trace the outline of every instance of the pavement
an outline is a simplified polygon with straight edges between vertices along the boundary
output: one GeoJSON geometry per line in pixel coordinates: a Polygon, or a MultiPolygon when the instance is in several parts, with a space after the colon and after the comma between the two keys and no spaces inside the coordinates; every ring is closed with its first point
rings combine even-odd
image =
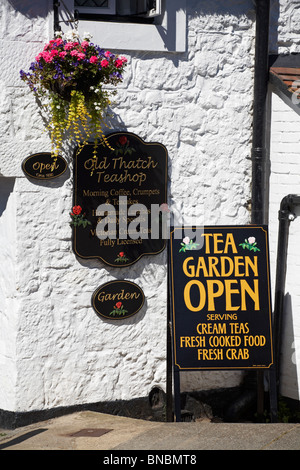
{"type": "MultiPolygon", "coordinates": [[[[300,423],[266,423],[262,424],[250,423],[216,423],[209,421],[170,423],[142,420],[89,411],[82,411],[22,427],[12,430],[0,429],[0,450],[75,450],[108,451],[101,454],[103,459],[111,459],[102,463],[130,463],[111,460],[120,459],[122,455],[129,455],[124,451],[131,451],[130,455],[141,455],[140,451],[152,451],[143,453],[147,458],[155,452],[164,451],[162,455],[170,455],[170,451],[174,451],[176,456],[185,451],[181,458],[188,459],[193,464],[192,458],[196,459],[195,451],[206,450],[300,450],[300,423]]],[[[144,457],[140,462],[146,463],[144,457]]]]}

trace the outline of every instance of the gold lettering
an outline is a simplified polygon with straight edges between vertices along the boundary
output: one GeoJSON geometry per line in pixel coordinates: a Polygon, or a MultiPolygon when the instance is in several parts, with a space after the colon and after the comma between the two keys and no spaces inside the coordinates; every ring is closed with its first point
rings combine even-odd
{"type": "Polygon", "coordinates": [[[205,252],[206,254],[210,254],[210,239],[212,236],[213,242],[213,249],[215,254],[228,253],[229,249],[230,246],[231,248],[232,253],[236,253],[238,252],[234,241],[233,234],[229,232],[226,236],[226,239],[224,243],[223,234],[221,233],[203,233],[205,234],[200,235],[205,237],[205,252]],[[220,245],[225,243],[224,250],[221,249],[220,245]]]}
{"type": "Polygon", "coordinates": [[[136,292],[130,293],[125,293],[124,289],[122,289],[121,292],[115,293],[113,294],[109,293],[105,293],[105,291],[100,292],[98,295],[98,299],[100,302],[109,301],[122,300],[137,299],[140,297],[140,293],[136,292]]]}
{"type": "Polygon", "coordinates": [[[246,304],[246,298],[245,293],[247,292],[248,294],[252,299],[254,303],[254,309],[259,311],[260,307],[259,298],[258,279],[253,279],[254,289],[253,288],[252,290],[247,281],[242,279],[241,282],[241,299],[242,303],[241,306],[241,310],[245,310],[247,309],[246,304]]]}
{"type": "Polygon", "coordinates": [[[232,306],[232,303],[231,298],[232,294],[239,294],[239,290],[237,289],[232,289],[231,285],[233,284],[237,284],[239,282],[236,280],[229,280],[227,279],[223,282],[225,282],[226,302],[226,311],[235,311],[239,309],[241,307],[239,306],[232,306]]]}
{"type": "Polygon", "coordinates": [[[188,309],[194,312],[196,312],[202,310],[205,304],[206,300],[206,292],[204,286],[200,281],[196,280],[192,280],[187,283],[184,290],[184,300],[186,305],[188,309]],[[193,306],[191,302],[190,293],[191,288],[193,285],[197,286],[199,290],[200,296],[199,305],[196,307],[193,306]]]}
{"type": "Polygon", "coordinates": [[[228,233],[226,239],[224,251],[224,253],[228,253],[228,247],[231,246],[232,252],[232,253],[236,253],[238,252],[234,241],[233,235],[232,233],[228,233]]]}
{"type": "Polygon", "coordinates": [[[195,277],[195,266],[191,265],[192,266],[187,266],[190,260],[193,260],[193,257],[189,257],[185,259],[183,263],[183,272],[184,272],[186,276],[191,277],[195,277]]]}
{"type": "Polygon", "coordinates": [[[218,266],[219,260],[217,257],[210,257],[208,258],[209,264],[209,277],[213,277],[213,271],[216,277],[220,277],[220,275],[216,267],[217,264],[218,266]]]}
{"type": "Polygon", "coordinates": [[[258,276],[258,272],[257,255],[252,259],[248,256],[235,256],[231,258],[227,256],[221,256],[220,258],[213,256],[208,256],[206,260],[204,257],[199,257],[197,263],[197,268],[194,264],[194,257],[187,257],[183,262],[183,270],[186,276],[191,277],[230,277],[233,273],[235,277],[249,277],[251,270],[254,276],[258,276]]]}
{"type": "Polygon", "coordinates": [[[215,305],[214,298],[219,297],[223,294],[224,290],[224,286],[222,282],[223,281],[215,280],[208,280],[207,283],[208,306],[208,311],[215,311],[215,305]],[[216,291],[214,291],[214,285],[218,286],[216,291]]]}

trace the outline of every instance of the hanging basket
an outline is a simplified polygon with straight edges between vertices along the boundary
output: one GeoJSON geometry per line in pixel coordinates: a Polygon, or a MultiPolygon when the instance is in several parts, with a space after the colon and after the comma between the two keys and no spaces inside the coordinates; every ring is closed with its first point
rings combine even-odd
{"type": "Polygon", "coordinates": [[[120,57],[90,42],[91,36],[87,33],[80,42],[78,31],[73,31],[64,36],[60,33],[48,43],[31,64],[28,73],[20,70],[20,78],[29,85],[31,91],[39,97],[49,116],[49,124],[48,128],[51,138],[53,156],[57,156],[61,150],[63,139],[67,132],[70,138],[75,140],[79,148],[92,138],[95,142],[95,151],[98,141],[104,137],[103,129],[104,113],[110,103],[111,96],[117,91],[113,88],[123,81],[123,74],[127,61],[125,57],[120,57]],[[104,87],[110,85],[109,89],[104,87]]]}

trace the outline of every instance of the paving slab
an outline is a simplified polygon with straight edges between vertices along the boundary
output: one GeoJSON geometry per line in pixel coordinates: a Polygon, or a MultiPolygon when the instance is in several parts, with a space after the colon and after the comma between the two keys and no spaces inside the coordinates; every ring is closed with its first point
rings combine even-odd
{"type": "Polygon", "coordinates": [[[186,450],[190,451],[205,450],[300,450],[300,423],[257,424],[251,423],[214,423],[209,421],[173,423],[157,422],[130,418],[89,411],[84,411],[37,423],[14,430],[0,430],[0,450],[89,450],[114,451],[118,455],[124,451],[177,451],[186,450]]]}

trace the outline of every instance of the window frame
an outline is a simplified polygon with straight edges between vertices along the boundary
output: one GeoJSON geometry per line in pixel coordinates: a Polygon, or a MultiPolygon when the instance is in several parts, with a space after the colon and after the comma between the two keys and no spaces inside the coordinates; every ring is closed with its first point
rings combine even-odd
{"type": "Polygon", "coordinates": [[[108,7],[85,7],[75,6],[75,0],[74,2],[73,9],[76,10],[81,14],[98,15],[96,14],[107,15],[115,15],[116,13],[116,0],[108,0],[108,7]]]}
{"type": "MultiPolygon", "coordinates": [[[[78,31],[81,36],[88,31],[92,36],[92,41],[98,44],[103,48],[110,50],[123,51],[133,51],[172,52],[186,52],[186,26],[187,22],[186,5],[186,0],[162,0],[162,16],[150,19],[145,18],[141,21],[133,22],[128,17],[121,22],[108,20],[103,18],[96,20],[94,16],[86,20],[80,19],[78,23],[78,31]]],[[[63,21],[60,25],[63,31],[68,31],[71,26],[66,20],[66,14],[61,1],[61,6],[59,12],[59,19],[63,21]]],[[[74,15],[74,0],[63,0],[70,13],[74,15]]]]}
{"type": "Polygon", "coordinates": [[[90,20],[94,15],[94,20],[106,20],[105,16],[107,15],[107,21],[123,21],[123,19],[128,22],[132,19],[137,18],[145,18],[147,19],[154,18],[162,14],[162,0],[155,0],[155,8],[147,10],[147,5],[146,7],[147,0],[141,0],[146,3],[144,9],[143,7],[143,12],[138,13],[129,13],[122,15],[117,12],[117,6],[116,4],[117,0],[108,0],[110,6],[106,7],[96,7],[98,6],[91,7],[79,6],[75,6],[75,0],[73,5],[74,11],[78,11],[79,19],[86,19],[90,20]]]}

